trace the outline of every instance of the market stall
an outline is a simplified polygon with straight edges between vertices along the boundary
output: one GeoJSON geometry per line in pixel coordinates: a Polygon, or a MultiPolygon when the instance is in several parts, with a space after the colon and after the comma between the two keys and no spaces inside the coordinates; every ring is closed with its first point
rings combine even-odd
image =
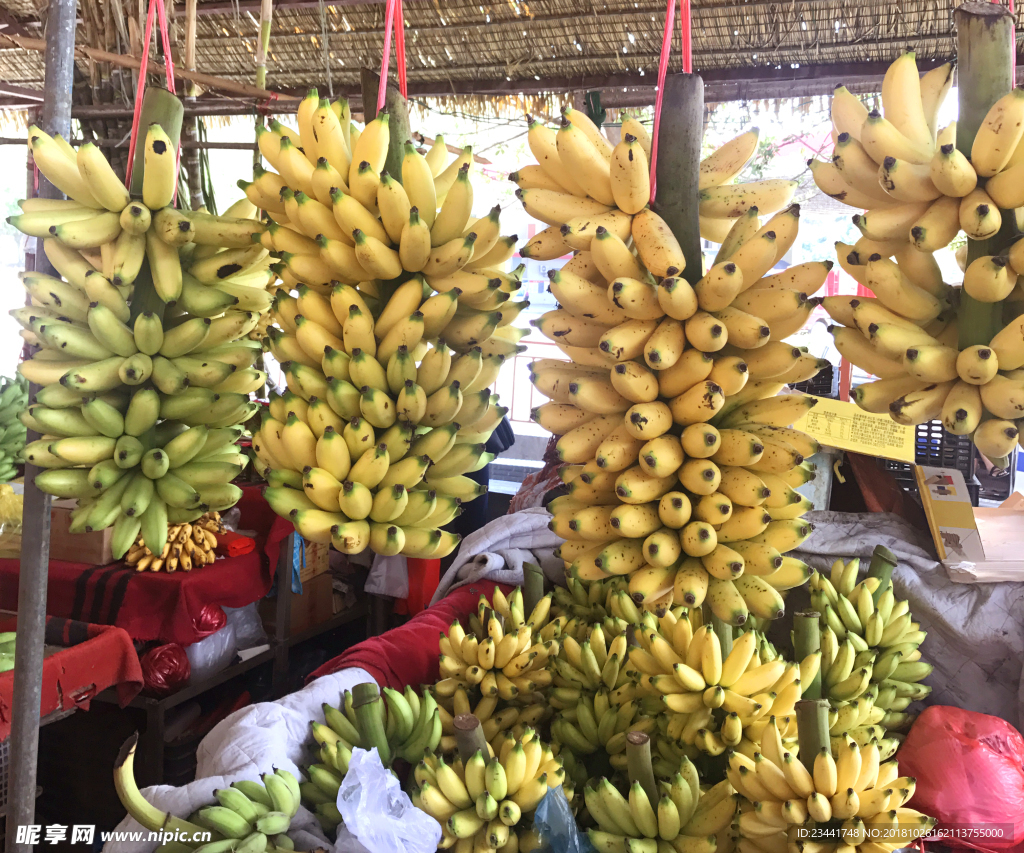
{"type": "MultiPolygon", "coordinates": [[[[900,46],[874,72],[830,93],[828,137],[807,167],[820,195],[853,212],[854,243],[810,240],[795,179],[763,177],[776,148],[751,127],[714,146],[704,139],[709,92],[729,80],[708,45],[707,7],[681,4],[678,73],[675,8],[556,17],[552,51],[577,50],[621,19],[655,47],[650,78],[571,83],[534,73],[544,92],[582,86],[587,95],[555,110],[532,84],[481,77],[445,84],[532,98],[521,160],[510,174],[530,235],[511,234],[505,206],[482,204],[479,151],[414,134],[409,103],[432,82],[408,73],[452,23],[387,0],[371,63],[339,98],[326,3],[318,7],[324,84],[291,101],[295,119],[270,119],[268,104],[289,93],[266,89],[274,5],[259,3],[256,86],[196,71],[198,60],[231,77],[205,49],[238,47],[199,23],[217,4],[187,4],[183,79],[259,103],[239,200],[223,214],[207,211],[194,87],[178,98],[171,30],[163,0],[138,5],[130,58],[109,50],[129,33],[99,36],[93,9],[80,55],[109,94],[97,66],[137,69],[130,116],[94,103],[86,120],[121,122],[128,148],[70,140],[69,64],[74,65],[73,10],[54,6],[46,44],[18,31],[0,35],[20,50],[48,49],[47,80],[63,93],[27,135],[42,187],[8,221],[38,243],[16,318],[27,347],[18,372],[32,384],[18,418],[27,431],[22,559],[0,561],[0,603],[19,610],[15,671],[8,840],[22,850],[32,813],[43,613],[122,627],[135,641],[211,642],[208,618],[277,593],[271,643],[234,669],[129,700],[148,715],[146,737],[127,740],[112,765],[127,830],[165,833],[145,841],[110,840],[108,849],[262,853],[279,849],[521,851],[548,849],[656,853],[880,853],[984,831],[984,852],[1024,845],[1023,707],[1024,593],[1010,565],[989,585],[963,567],[980,563],[972,472],[1013,470],[1024,409],[1022,327],[1024,103],[1016,84],[1016,13],[998,3],[961,3],[926,61],[900,46]],[[350,572],[406,577],[408,623],[354,645],[311,671],[306,687],[274,701],[225,700],[198,750],[195,782],[140,790],[137,778],[159,778],[168,716],[208,688],[272,662],[274,688],[296,678],[288,648],[365,615],[366,605],[335,611],[336,582],[320,570],[333,561],[350,572]],[[462,537],[451,525],[485,487],[516,400],[501,377],[527,358],[531,421],[552,437],[544,459],[507,514],[462,537]],[[49,559],[51,496],[66,502],[68,535],[107,538],[112,561],[89,565],[49,559]],[[218,554],[213,524],[237,505],[256,543],[218,554]],[[554,305],[525,324],[528,264],[542,264],[554,305]],[[821,308],[840,359],[834,365],[796,338],[821,308]],[[874,456],[913,470],[916,499],[875,480],[874,456]],[[964,449],[970,466],[921,466],[921,443],[964,449]],[[618,88],[654,112],[607,116],[618,88]],[[846,512],[838,485],[852,471],[862,512],[846,512]],[[824,368],[838,375],[838,401],[810,385],[824,368]],[[323,619],[297,629],[296,591],[323,619]],[[855,296],[834,289],[839,270],[858,285],[855,296]],[[241,488],[249,466],[261,484],[241,488]]],[[[172,671],[188,652],[164,645],[144,655],[142,670],[172,671]]],[[[105,680],[135,683],[130,664],[118,664],[105,680]]],[[[352,45],[368,34],[341,15],[352,45]]],[[[995,519],[1014,537],[1011,503],[995,519]]],[[[812,65],[813,89],[833,77],[812,65]]]]}

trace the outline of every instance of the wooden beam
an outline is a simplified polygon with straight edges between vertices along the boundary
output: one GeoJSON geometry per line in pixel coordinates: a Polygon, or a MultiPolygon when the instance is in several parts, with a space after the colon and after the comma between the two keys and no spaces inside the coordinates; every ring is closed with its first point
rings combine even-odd
{"type": "Polygon", "coordinates": [[[32,89],[19,86],[2,81],[0,81],[0,95],[17,98],[22,101],[44,102],[46,96],[42,90],[32,89]]]}
{"type": "MultiPolygon", "coordinates": [[[[180,68],[175,68],[176,76],[212,89],[262,101],[274,100],[282,96],[277,92],[258,88],[249,84],[239,83],[224,78],[180,68]]],[[[75,52],[76,56],[127,68],[138,69],[142,63],[135,56],[117,54],[87,46],[77,46],[75,52]]],[[[40,39],[9,35],[0,31],[0,39],[25,50],[44,51],[46,42],[40,39]]],[[[157,57],[149,61],[149,71],[154,74],[164,73],[164,65],[157,57]]]]}

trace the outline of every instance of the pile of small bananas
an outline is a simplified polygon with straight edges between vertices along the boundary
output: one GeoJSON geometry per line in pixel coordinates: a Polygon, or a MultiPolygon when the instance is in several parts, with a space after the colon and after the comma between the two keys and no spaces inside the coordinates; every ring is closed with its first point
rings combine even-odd
{"type": "Polygon", "coordinates": [[[671,779],[656,779],[653,797],[638,780],[632,780],[625,795],[608,778],[600,778],[584,789],[587,811],[597,826],[588,830],[588,837],[598,853],[719,853],[726,847],[718,843],[717,836],[727,831],[735,817],[736,805],[733,788],[726,779],[702,792],[694,764],[684,758],[677,773],[671,779]]]}
{"type": "Polygon", "coordinates": [[[39,350],[17,368],[23,377],[42,386],[34,405],[21,415],[22,423],[44,436],[23,449],[25,461],[47,470],[36,477],[36,484],[51,495],[79,500],[73,531],[100,530],[114,524],[114,556],[121,558],[141,532],[152,554],[163,552],[169,523],[190,523],[209,509],[224,510],[235,504],[241,492],[230,483],[246,463],[233,446],[255,408],[249,394],[264,384],[265,374],[252,366],[261,353],[258,343],[244,339],[270,305],[270,254],[252,240],[264,230],[252,205],[244,198],[223,217],[172,208],[177,178],[176,150],[157,123],[146,132],[141,202],[133,200],[97,147],[89,142],[75,151],[63,140],[31,127],[28,138],[36,165],[69,200],[30,199],[20,203],[24,212],[8,219],[19,230],[42,239],[44,253],[63,279],[29,271],[21,275],[32,304],[10,312],[24,328],[21,336],[39,350]]]}
{"type": "MultiPolygon", "coordinates": [[[[946,63],[919,77],[914,53],[905,53],[888,68],[882,86],[883,115],[868,108],[844,87],[836,89],[832,102],[834,151],[832,162],[809,161],[816,184],[823,192],[865,212],[852,218],[863,236],[852,246],[836,243],[840,264],[874,297],[827,297],[822,303],[839,325],[833,329],[838,350],[848,360],[880,379],[856,389],[853,399],[868,411],[890,414],[900,424],[912,425],[938,418],[952,435],[971,436],[981,452],[996,460],[1007,456],[1019,440],[1018,421],[1024,413],[1024,385],[1017,373],[1024,364],[1019,308],[1008,311],[991,339],[962,344],[957,317],[961,291],[944,283],[932,253],[946,246],[963,231],[972,242],[998,236],[1005,216],[1024,204],[1021,177],[1024,173],[1024,95],[1016,88],[995,102],[983,121],[968,153],[956,147],[956,123],[937,131],[936,117],[953,81],[953,63],[946,63]]],[[[965,270],[962,293],[981,303],[1019,303],[1018,270],[1024,270],[1024,245],[1008,240],[998,254],[975,257],[965,270]]]]}
{"type": "Polygon", "coordinates": [[[458,503],[476,498],[485,490],[468,476],[492,459],[483,446],[506,412],[489,391],[506,357],[517,352],[521,332],[510,325],[529,302],[508,300],[521,285],[517,274],[502,271],[515,249],[515,237],[500,237],[499,208],[473,221],[472,152],[467,147],[451,164],[442,138],[423,156],[407,142],[399,176],[383,171],[390,143],[388,114],[382,112],[359,133],[350,122],[347,102],[321,100],[313,88],[299,106],[296,132],[276,122],[259,130],[259,150],[278,173],[260,169],[242,188],[274,221],[261,239],[282,258],[273,268],[281,280],[266,343],[281,363],[292,395],[265,419],[254,441],[261,474],[273,484],[267,498],[305,537],[353,554],[368,547],[378,554],[442,558],[456,547],[459,538],[438,530],[458,512],[458,503]]]}
{"type": "Polygon", "coordinates": [[[414,778],[418,786],[412,794],[413,803],[441,823],[443,835],[438,849],[453,849],[459,853],[469,853],[498,850],[502,853],[526,853],[541,847],[540,838],[534,829],[532,813],[550,788],[558,789],[566,778],[562,762],[531,728],[526,727],[520,736],[509,735],[488,757],[478,750],[465,762],[460,758],[449,764],[441,757],[429,754],[415,766],[414,778]]]}
{"type": "Polygon", "coordinates": [[[730,184],[756,150],[757,132],[743,133],[701,163],[701,229],[723,244],[710,271],[693,286],[680,276],[688,262],[667,225],[648,206],[650,194],[645,132],[634,121],[624,128],[624,141],[612,147],[583,113],[569,109],[557,133],[533,122],[528,141],[539,163],[514,173],[526,211],[550,225],[523,248],[523,256],[552,259],[572,250],[574,257],[551,276],[551,289],[561,306],[534,323],[570,360],[538,359],[531,364],[532,383],[552,401],[533,410],[534,421],[559,436],[558,456],[568,464],[569,495],[552,502],[552,529],[568,540],[560,550],[570,576],[589,581],[612,575],[629,575],[629,593],[646,607],[699,606],[706,598],[721,617],[739,626],[749,615],[774,619],[784,610],[780,592],[807,580],[807,567],[781,556],[809,536],[812,527],[799,518],[812,505],[793,490],[813,476],[813,466],[803,460],[819,450],[816,441],[788,427],[816,402],[801,396],[774,397],[786,384],[810,379],[823,363],[781,340],[799,329],[816,303],[808,297],[825,282],[831,263],[798,264],[780,275],[766,275],[796,240],[800,210],[788,204],[795,186],[790,181],[730,184]],[[762,226],[759,215],[784,209],[762,226]]]}
{"type": "Polygon", "coordinates": [[[773,717],[790,740],[796,736],[795,704],[817,674],[822,656],[813,653],[799,663],[787,662],[758,631],[746,630],[739,634],[723,660],[721,639],[711,626],[702,624],[697,611],[681,611],[660,617],[647,616],[636,636],[640,645],[629,650],[629,672],[637,684],[637,696],[651,698],[651,712],[659,716],[659,725],[670,742],[693,747],[706,754],[720,755],[729,748],[751,753],[773,717]],[[724,715],[715,715],[716,709],[723,709],[724,715]]]}
{"type": "Polygon", "coordinates": [[[906,600],[896,601],[890,580],[882,586],[879,578],[869,576],[857,584],[858,560],[844,564],[839,560],[834,563],[829,577],[815,572],[810,581],[812,607],[821,614],[823,690],[840,717],[832,727],[833,736],[848,732],[859,742],[878,730],[870,728],[878,723],[887,730],[904,730],[915,716],[904,712],[910,704],[929,695],[932,688],[919,683],[932,672],[934,666],[922,660],[919,647],[927,635],[913,619],[906,600]],[[874,709],[859,707],[855,720],[846,706],[858,699],[874,709]]]}
{"type": "Polygon", "coordinates": [[[27,429],[20,419],[27,406],[28,398],[28,384],[22,376],[12,380],[5,377],[0,380],[0,483],[7,482],[17,477],[17,469],[26,440],[27,429]]]}
{"type": "MultiPolygon", "coordinates": [[[[215,804],[199,809],[184,820],[157,808],[147,801],[138,788],[134,775],[134,758],[138,735],[133,735],[122,747],[114,766],[114,785],[119,798],[129,815],[147,830],[191,838],[200,836],[209,829],[217,840],[195,849],[207,853],[222,853],[227,850],[259,853],[294,850],[294,845],[287,833],[300,804],[300,785],[294,775],[282,768],[262,775],[262,784],[255,781],[236,781],[229,788],[214,790],[215,804]]],[[[165,848],[170,849],[176,842],[168,842],[165,848]]]]}
{"type": "Polygon", "coordinates": [[[214,563],[216,559],[216,549],[218,542],[215,534],[225,530],[221,523],[219,513],[215,512],[205,514],[191,523],[170,524],[163,550],[157,554],[150,551],[141,536],[129,549],[124,562],[139,571],[160,571],[173,572],[179,569],[186,571],[214,563]]]}
{"type": "Polygon", "coordinates": [[[786,746],[774,724],[765,728],[758,753],[751,758],[738,751],[730,754],[727,778],[743,798],[738,811],[739,850],[766,851],[785,849],[787,842],[799,844],[830,843],[873,851],[886,851],[906,847],[933,827],[936,820],[904,806],[914,793],[915,781],[909,777],[898,777],[898,762],[883,760],[874,741],[861,747],[848,737],[836,749],[836,758],[825,748],[815,757],[812,772],[800,761],[796,745],[786,746]]]}
{"type": "Polygon", "coordinates": [[[325,723],[310,722],[313,739],[318,745],[319,762],[305,769],[310,781],[300,783],[302,801],[316,814],[324,830],[331,831],[342,821],[336,805],[337,795],[348,768],[353,748],[376,749],[383,765],[388,768],[398,759],[414,764],[423,758],[425,752],[436,750],[441,740],[441,719],[437,705],[430,691],[418,692],[408,685],[403,692],[384,687],[382,697],[374,685],[360,685],[358,689],[368,691],[362,704],[356,707],[351,692],[345,690],[338,708],[326,703],[322,705],[325,723]]]}

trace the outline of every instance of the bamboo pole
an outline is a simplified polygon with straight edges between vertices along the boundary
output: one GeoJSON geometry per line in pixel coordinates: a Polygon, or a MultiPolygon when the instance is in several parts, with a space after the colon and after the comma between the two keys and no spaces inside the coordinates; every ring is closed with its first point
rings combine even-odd
{"type": "MultiPolygon", "coordinates": [[[[1014,87],[1013,64],[1015,57],[1015,42],[1013,17],[1008,8],[1000,4],[970,0],[957,8],[954,13],[957,33],[959,113],[956,145],[969,158],[976,134],[991,106],[1014,87]]],[[[958,314],[960,350],[976,345],[987,345],[1002,326],[1002,303],[980,303],[965,291],[961,291],[958,314]]],[[[967,265],[980,257],[1000,254],[1016,232],[1014,211],[1002,211],[1002,225],[995,237],[983,241],[968,240],[967,265]]]]}
{"type": "MultiPolygon", "coordinates": [[[[212,89],[262,101],[289,97],[278,92],[228,80],[224,78],[195,71],[191,71],[175,68],[176,77],[199,84],[208,89],[212,89]]],[[[74,52],[76,57],[109,63],[116,66],[136,70],[140,68],[140,59],[133,55],[126,56],[87,46],[77,46],[74,52]]],[[[8,42],[12,45],[26,50],[45,51],[45,40],[0,33],[0,40],[8,42]]],[[[163,73],[165,69],[163,62],[157,59],[151,59],[148,68],[149,72],[155,74],[163,73]]]]}

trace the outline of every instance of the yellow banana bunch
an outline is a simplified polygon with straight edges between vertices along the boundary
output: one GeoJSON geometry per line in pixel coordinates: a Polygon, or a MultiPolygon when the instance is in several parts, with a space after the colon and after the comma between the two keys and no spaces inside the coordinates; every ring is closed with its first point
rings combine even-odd
{"type": "MultiPolygon", "coordinates": [[[[605,164],[606,144],[586,117],[570,110],[557,134],[532,121],[528,141],[538,163],[513,174],[526,210],[553,228],[523,249],[527,257],[555,258],[573,250],[573,258],[548,276],[559,306],[533,323],[568,359],[535,359],[530,366],[530,381],[550,401],[534,409],[533,420],[560,437],[556,450],[567,467],[568,494],[552,503],[552,529],[567,541],[559,550],[572,583],[587,584],[617,577],[626,578],[629,604],[659,611],[674,604],[695,607],[707,599],[719,616],[739,625],[749,616],[774,619],[784,610],[780,591],[804,583],[810,571],[802,563],[782,557],[811,532],[798,518],[812,506],[794,490],[814,473],[805,458],[818,451],[816,442],[788,428],[814,401],[800,396],[772,399],[787,384],[809,380],[824,363],[783,343],[808,317],[832,264],[810,262],[771,276],[770,271],[796,240],[800,217],[789,182],[730,184],[756,149],[757,132],[741,135],[701,163],[702,222],[719,222],[722,246],[715,263],[694,286],[680,276],[687,263],[667,225],[635,196],[648,192],[644,151],[635,132],[612,150],[605,164]],[[762,224],[758,214],[778,212],[762,224]]],[[[566,631],[575,637],[586,625],[582,620],[566,631]]],[[[603,593],[587,593],[591,608],[603,593]]],[[[598,611],[585,621],[606,618],[598,611]]]]}
{"type": "Polygon", "coordinates": [[[900,776],[897,761],[882,758],[875,740],[861,746],[849,738],[816,756],[810,770],[799,758],[797,745],[786,745],[774,723],[766,727],[759,749],[752,757],[737,751],[730,754],[727,778],[743,799],[738,810],[739,850],[770,850],[805,837],[806,829],[828,823],[836,826],[840,843],[865,852],[898,849],[929,832],[936,820],[905,806],[914,794],[914,779],[900,776]]]}
{"type": "Polygon", "coordinates": [[[585,788],[584,795],[587,811],[597,826],[588,830],[588,837],[597,851],[660,850],[684,850],[705,853],[730,848],[731,844],[723,845],[715,839],[725,835],[736,814],[735,792],[729,781],[724,780],[704,791],[700,787],[696,767],[685,757],[672,774],[665,777],[652,776],[643,782],[630,773],[627,793],[623,793],[607,778],[593,779],[585,788]]]}
{"type": "Polygon", "coordinates": [[[35,480],[40,489],[56,497],[77,499],[73,531],[101,530],[113,526],[113,554],[118,558],[128,554],[138,569],[186,570],[212,562],[212,550],[197,522],[204,513],[228,510],[242,494],[232,483],[248,462],[235,445],[256,407],[250,397],[267,378],[256,365],[261,345],[247,338],[270,308],[270,253],[260,242],[264,229],[249,199],[242,199],[221,216],[171,207],[177,178],[176,153],[159,124],[147,129],[141,200],[133,200],[97,147],[87,143],[76,152],[33,126],[28,141],[41,171],[71,197],[65,201],[25,200],[11,224],[42,239],[42,249],[58,275],[24,272],[20,277],[32,304],[11,313],[23,328],[22,337],[39,350],[18,367],[24,377],[42,387],[20,420],[43,436],[25,448],[23,457],[44,470],[35,480]]]}
{"type": "Polygon", "coordinates": [[[640,645],[630,649],[628,672],[636,683],[636,694],[642,707],[664,719],[663,736],[671,743],[716,756],[729,749],[752,753],[770,719],[777,720],[788,740],[796,736],[796,723],[793,707],[802,695],[802,684],[809,684],[818,671],[818,657],[813,655],[800,664],[785,661],[758,631],[746,630],[734,640],[731,650],[723,657],[721,641],[710,625],[700,625],[699,611],[679,610],[678,615],[670,610],[658,620],[649,613],[634,631],[640,645]]]}
{"type": "Polygon", "coordinates": [[[540,846],[539,836],[532,828],[534,811],[549,789],[560,789],[567,775],[561,761],[532,728],[526,728],[519,737],[510,735],[502,740],[497,750],[489,747],[488,756],[479,751],[465,761],[460,757],[449,763],[439,756],[430,753],[414,768],[415,788],[412,794],[413,804],[441,823],[443,835],[438,849],[450,849],[464,853],[501,850],[511,853],[536,849],[540,846]]]}
{"type": "MultiPolygon", "coordinates": [[[[517,627],[482,597],[477,610],[468,620],[468,632],[457,620],[440,639],[440,669],[441,679],[435,687],[436,694],[443,701],[455,697],[473,695],[494,703],[492,710],[500,703],[533,704],[534,696],[551,685],[553,677],[546,667],[549,660],[558,654],[561,623],[557,621],[545,623],[551,602],[550,594],[540,600],[524,622],[517,627]]],[[[488,731],[489,723],[482,720],[489,741],[498,731],[516,723],[518,717],[513,713],[504,726],[496,718],[494,731],[488,731]]],[[[452,707],[453,716],[466,711],[452,707]]]]}
{"type": "Polygon", "coordinates": [[[504,361],[521,350],[514,320],[529,302],[509,299],[520,287],[521,270],[505,272],[516,239],[501,237],[498,207],[481,218],[473,218],[472,153],[467,147],[451,164],[442,139],[425,156],[407,143],[399,176],[382,171],[390,142],[387,113],[381,114],[357,135],[351,131],[346,102],[328,103],[311,90],[298,117],[298,133],[274,122],[260,132],[259,148],[275,171],[257,169],[244,191],[273,219],[262,244],[281,259],[269,267],[279,280],[265,346],[283,366],[291,397],[273,404],[254,439],[261,472],[271,484],[274,506],[306,537],[354,554],[368,547],[376,553],[427,558],[449,555],[460,539],[441,529],[485,489],[469,476],[494,458],[483,447],[507,411],[490,390],[504,361]]]}

